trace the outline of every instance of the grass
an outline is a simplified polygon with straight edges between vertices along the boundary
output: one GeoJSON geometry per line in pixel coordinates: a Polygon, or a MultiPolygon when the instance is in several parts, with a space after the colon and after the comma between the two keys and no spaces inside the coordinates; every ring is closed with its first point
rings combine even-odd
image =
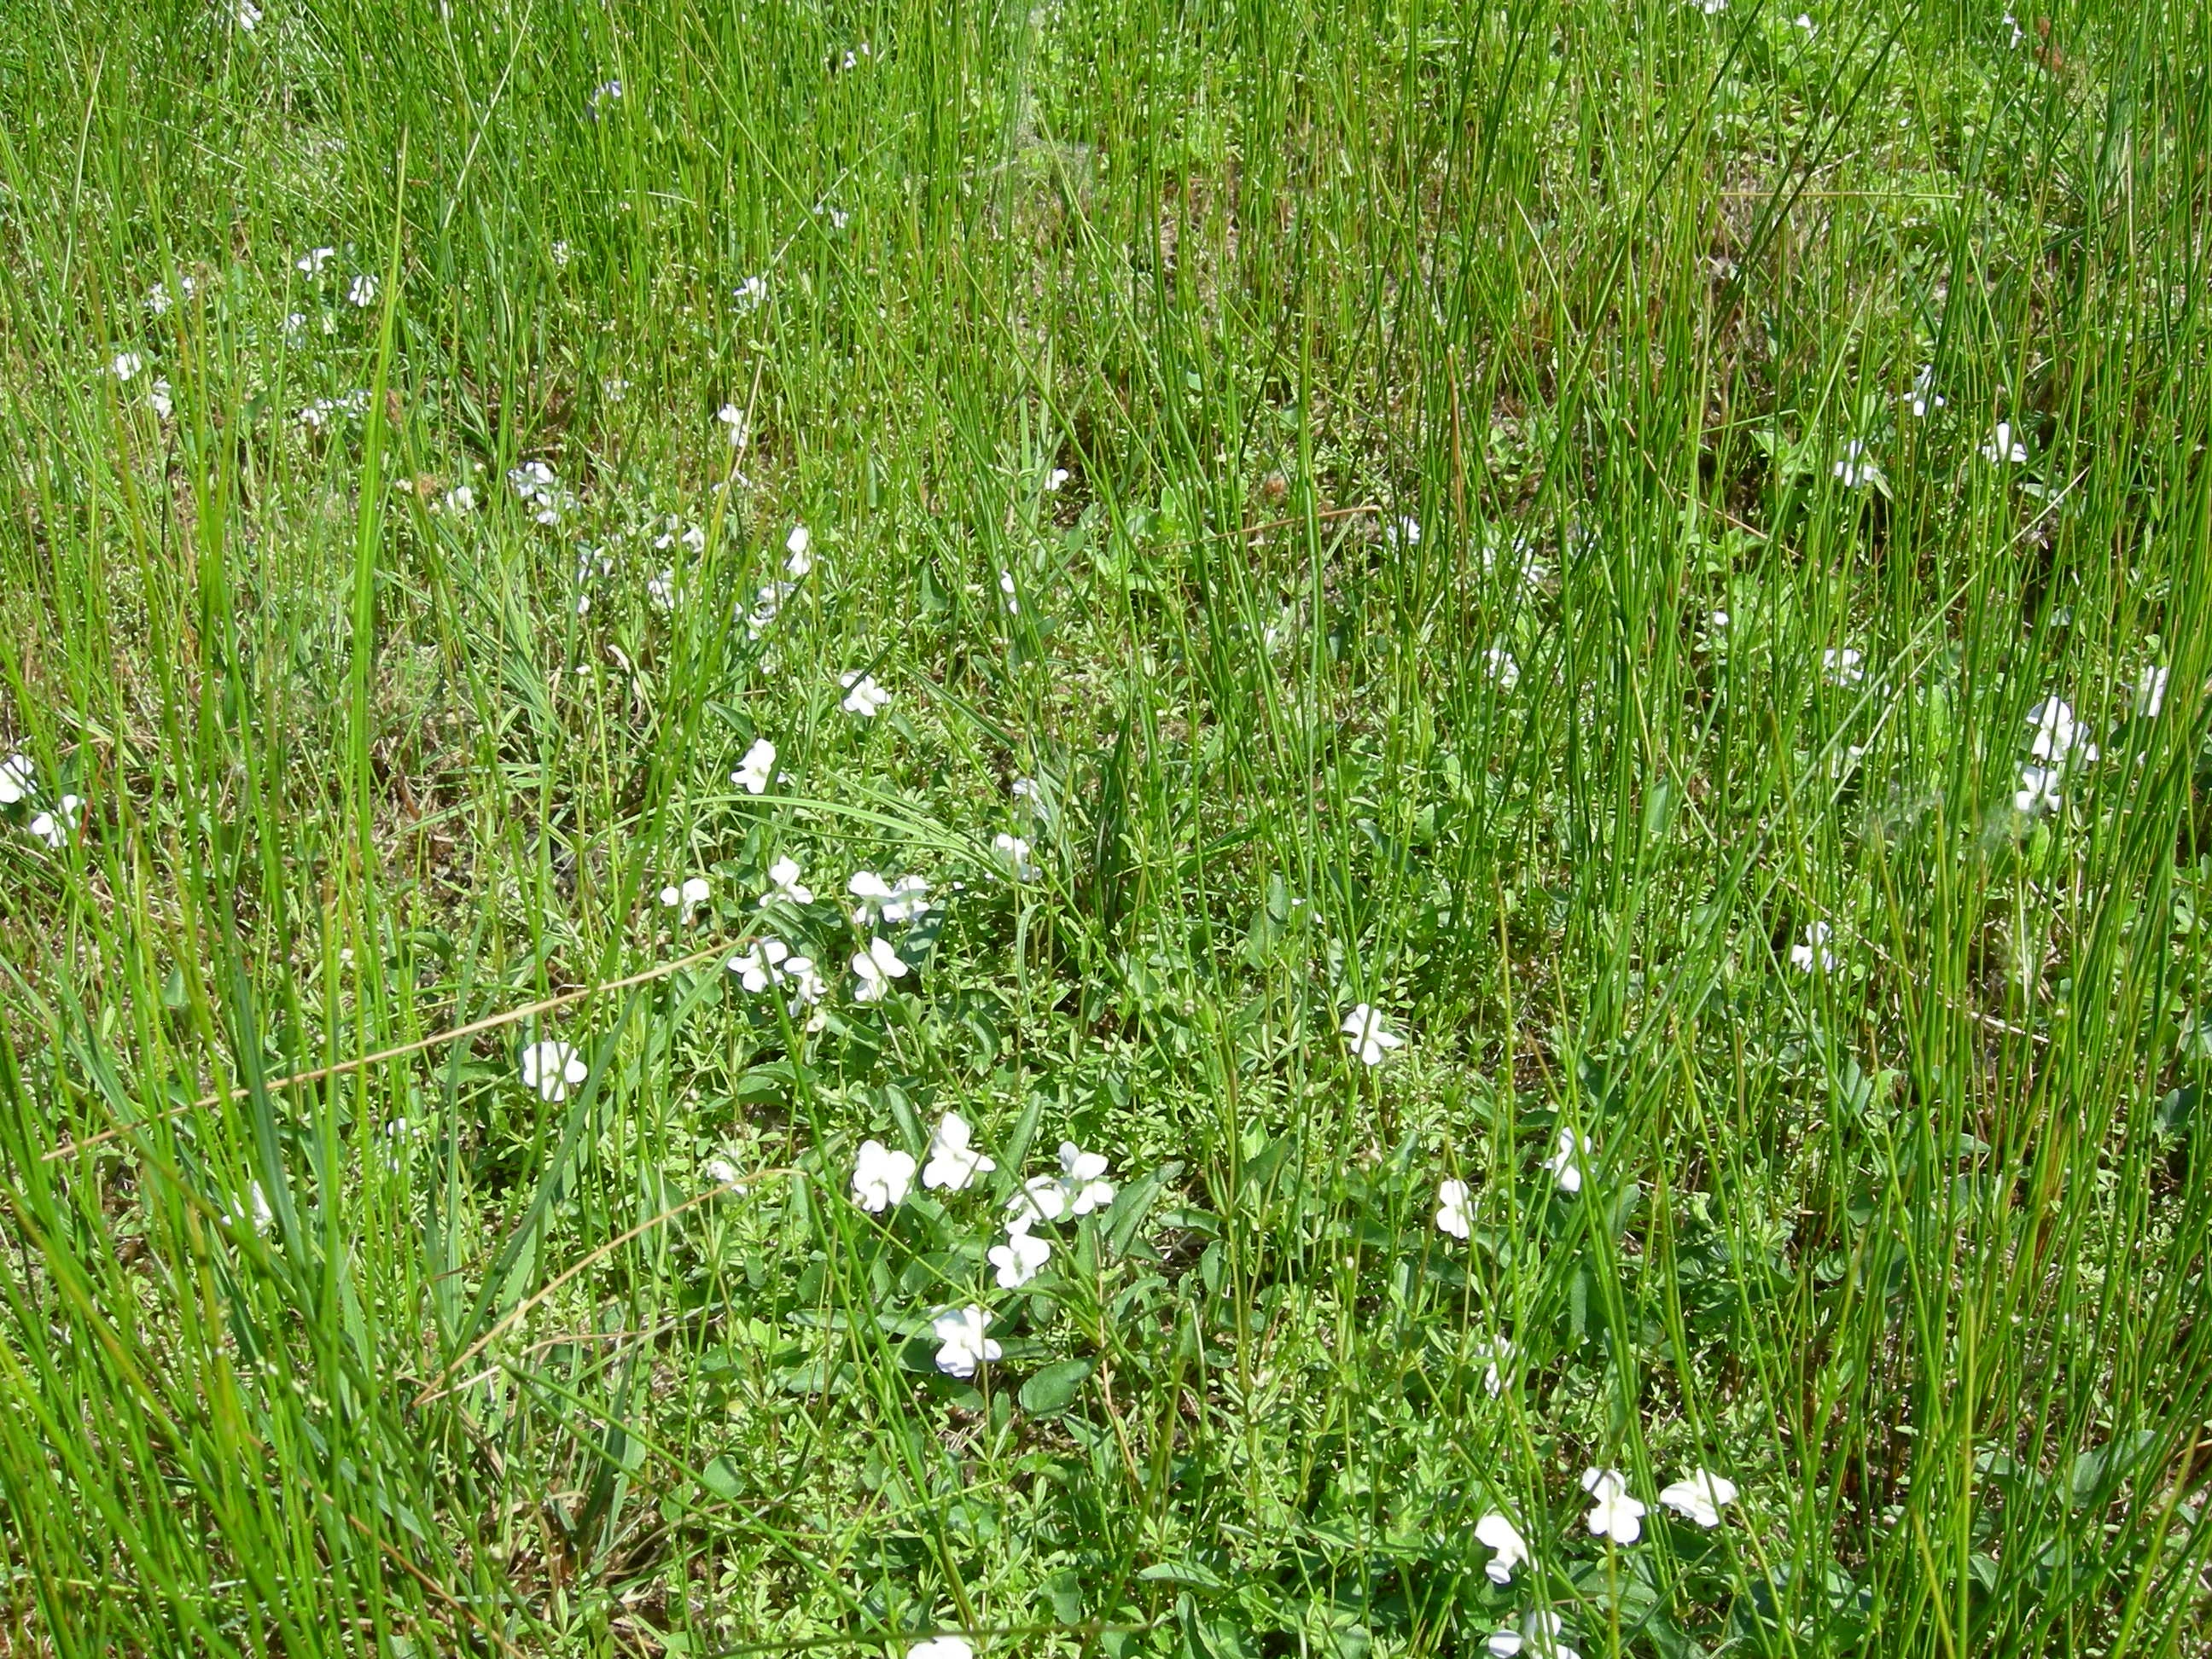
{"type": "Polygon", "coordinates": [[[2,757],[31,767],[0,828],[0,1651],[63,1655],[890,1653],[958,1631],[983,1655],[1460,1656],[1504,1630],[1586,1655],[2205,1654],[2212,1323],[2205,1316],[2212,538],[2208,13],[2185,2],[1820,6],[1510,0],[1504,6],[748,4],[267,0],[263,9],[27,0],[0,33],[2,757]],[[1026,1286],[996,1282],[1006,1202],[1067,1140],[1108,1160],[1111,1204],[1035,1228],[1053,1254],[1026,1286]],[[955,1110],[996,1170],[871,1213],[848,1186],[863,1139],[916,1157],[955,1110]],[[769,932],[821,966],[820,1004],[748,993],[722,963],[769,932]],[[855,931],[849,875],[926,878],[928,913],[855,931]],[[965,1379],[940,1370],[934,1315],[975,1304],[1002,1352],[965,1379]],[[1591,1534],[1586,1468],[1651,1506],[1633,1543],[1591,1534]],[[1710,1530],[1656,1500],[1698,1467],[1741,1489],[1710,1530]],[[562,1042],[586,1075],[557,1099],[523,1084],[525,1048],[562,1042]],[[1476,1522],[1509,1515],[1532,1559],[1498,1585],[1476,1522]],[[908,971],[868,1003],[847,962],[877,935],[908,971]],[[1367,1066],[1339,1029],[1364,1003],[1404,1044],[1367,1066]],[[1436,1225],[1444,1181],[1468,1182],[1468,1239],[1436,1225]],[[777,750],[761,793],[731,781],[757,738],[777,750]],[[812,902],[757,904],[789,855],[812,902]],[[842,706],[862,672],[890,696],[871,720],[842,706]],[[684,916],[656,896],[697,876],[710,898],[684,916]],[[1546,1164],[1586,1135],[1573,1191],[1546,1164]]]}

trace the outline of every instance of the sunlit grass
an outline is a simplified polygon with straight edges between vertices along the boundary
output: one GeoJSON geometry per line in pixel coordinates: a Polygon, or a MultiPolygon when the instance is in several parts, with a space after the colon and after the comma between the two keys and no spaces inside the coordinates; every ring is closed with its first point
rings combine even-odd
{"type": "Polygon", "coordinates": [[[93,1653],[1182,1655],[2201,1653],[2206,1646],[2205,860],[2197,842],[2209,677],[2205,18],[2200,7],[1607,7],[819,9],[283,3],[40,7],[0,30],[0,413],[8,432],[0,638],[0,1647],[93,1653]]]}

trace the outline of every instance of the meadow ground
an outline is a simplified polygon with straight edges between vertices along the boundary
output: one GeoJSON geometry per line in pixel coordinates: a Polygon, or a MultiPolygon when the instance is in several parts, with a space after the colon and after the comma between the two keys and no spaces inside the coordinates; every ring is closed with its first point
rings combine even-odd
{"type": "Polygon", "coordinates": [[[919,0],[15,0],[0,26],[0,1650],[33,1654],[1189,1656],[2191,1655],[2207,1652],[2211,828],[2212,12],[2199,2],[1716,0],[1048,0],[1033,9],[919,0]]]}

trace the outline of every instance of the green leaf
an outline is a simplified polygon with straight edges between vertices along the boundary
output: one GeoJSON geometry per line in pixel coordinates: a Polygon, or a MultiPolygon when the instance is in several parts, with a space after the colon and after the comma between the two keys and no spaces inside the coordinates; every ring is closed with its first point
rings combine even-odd
{"type": "Polygon", "coordinates": [[[1018,1397],[1023,1409],[1033,1416],[1055,1415],[1067,1409],[1095,1368],[1095,1362],[1085,1358],[1060,1361],[1039,1370],[1021,1386],[1018,1397]]]}

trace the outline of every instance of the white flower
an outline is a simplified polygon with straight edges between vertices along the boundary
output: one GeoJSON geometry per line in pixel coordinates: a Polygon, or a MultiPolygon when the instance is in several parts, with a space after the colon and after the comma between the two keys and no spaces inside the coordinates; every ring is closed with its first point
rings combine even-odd
{"type": "Polygon", "coordinates": [[[557,525],[563,512],[574,504],[574,500],[562,486],[551,468],[544,461],[533,460],[510,469],[507,476],[512,488],[538,523],[549,526],[557,525]]]}
{"type": "Polygon", "coordinates": [[[525,1085],[536,1091],[549,1103],[564,1101],[572,1087],[586,1081],[590,1068],[575,1048],[562,1041],[544,1041],[526,1047],[520,1058],[520,1076],[525,1085]]]}
{"type": "MultiPolygon", "coordinates": [[[[1545,1610],[1533,1610],[1525,1615],[1521,1632],[1502,1628],[1486,1638],[1486,1650],[1492,1659],[1514,1659],[1525,1652],[1530,1659],[1581,1659],[1577,1652],[1561,1639],[1563,1621],[1559,1614],[1545,1610]]],[[[1709,12],[1726,7],[1726,0],[1703,0],[1709,12]]]]}
{"type": "Polygon", "coordinates": [[[327,261],[335,256],[337,250],[330,246],[322,246],[311,249],[294,262],[296,270],[309,276],[318,276],[327,261]]]}
{"type": "MultiPolygon", "coordinates": [[[[794,955],[783,963],[784,973],[794,993],[786,1006],[790,1018],[798,1018],[803,1010],[817,1006],[826,994],[827,987],[811,958],[794,955]]],[[[826,1023],[826,1012],[818,1010],[806,1023],[805,1030],[814,1031],[821,1030],[826,1023]]]]}
{"type": "Polygon", "coordinates": [[[1583,1176],[1580,1158],[1588,1155],[1592,1149],[1589,1137],[1577,1135],[1571,1129],[1562,1127],[1559,1131],[1554,1155],[1540,1166],[1552,1174],[1561,1188],[1571,1194],[1578,1193],[1583,1184],[1583,1176]]]}
{"type": "Polygon", "coordinates": [[[2025,463],[2028,458],[2027,450],[2014,437],[2009,422],[1999,422],[1996,425],[1991,440],[1982,447],[1980,453],[1984,459],[1993,465],[2016,464],[2025,463]]]}
{"type": "Polygon", "coordinates": [[[974,1659],[973,1649],[969,1642],[958,1635],[945,1634],[917,1644],[908,1649],[906,1659],[974,1659]]]}
{"type": "Polygon", "coordinates": [[[133,351],[125,351],[114,356],[110,366],[111,371],[118,382],[126,383],[135,377],[143,368],[144,360],[139,353],[133,351]]]}
{"type": "Polygon", "coordinates": [[[677,911],[678,923],[689,922],[693,917],[693,913],[708,902],[711,891],[710,885],[703,878],[694,877],[686,879],[679,885],[671,884],[660,890],[659,901],[663,907],[677,911]]]}
{"type": "Polygon", "coordinates": [[[1487,1358],[1485,1375],[1486,1392],[1492,1398],[1499,1396],[1510,1378],[1510,1365],[1516,1354],[1515,1345],[1504,1336],[1492,1338],[1486,1346],[1478,1349],[1476,1357],[1487,1358]]]}
{"type": "Polygon", "coordinates": [[[447,491],[443,499],[444,510],[450,515],[457,517],[466,516],[474,511],[477,502],[471,485],[462,483],[447,491]]]}
{"type": "Polygon", "coordinates": [[[1848,488],[1864,488],[1878,481],[1881,474],[1877,464],[1865,458],[1866,446],[1863,441],[1854,439],[1845,444],[1843,455],[1832,465],[1832,473],[1848,488]]]}
{"type": "Polygon", "coordinates": [[[557,269],[565,270],[571,260],[571,246],[564,240],[556,240],[550,246],[550,254],[557,269]]]}
{"type": "Polygon", "coordinates": [[[1406,550],[1418,545],[1421,540],[1422,528],[1419,521],[1412,517],[1400,517],[1386,524],[1384,527],[1384,540],[1395,550],[1406,550]]]}
{"type": "Polygon", "coordinates": [[[379,279],[373,273],[362,273],[355,275],[349,286],[347,296],[349,302],[357,308],[366,308],[374,303],[379,289],[379,279]]]}
{"type": "Polygon", "coordinates": [[[1728,9],[1729,0],[1688,0],[1688,4],[1709,16],[1717,15],[1728,9]]]}
{"type": "Polygon", "coordinates": [[[786,541],[787,557],[784,567],[786,574],[795,580],[806,575],[812,568],[811,550],[811,533],[806,525],[794,525],[786,541]]]}
{"type": "Polygon", "coordinates": [[[1403,1039],[1388,1030],[1382,1011],[1363,1002],[1353,1006],[1339,1028],[1358,1058],[1370,1067],[1381,1064],[1389,1051],[1403,1046],[1403,1039]]]}
{"type": "Polygon", "coordinates": [[[1033,818],[1041,823],[1049,815],[1042,787],[1036,780],[1024,776],[1014,778],[1009,787],[1010,797],[1019,810],[1024,810],[1033,818]]]}
{"type": "Polygon", "coordinates": [[[1109,1166],[1103,1154],[1081,1152],[1073,1141],[1062,1140],[1057,1151],[1061,1167],[1060,1175],[1031,1177],[1009,1202],[1009,1231],[1027,1231],[1037,1220],[1054,1221],[1069,1213],[1080,1216],[1111,1205],[1116,1188],[1103,1178],[1109,1166]]]}
{"type": "Polygon", "coordinates": [[[797,861],[787,855],[779,858],[771,864],[768,872],[772,886],[761,898],[760,902],[763,906],[773,901],[781,900],[800,905],[811,904],[814,896],[811,890],[799,882],[803,869],[797,861]]]}
{"type": "Polygon", "coordinates": [[[2015,810],[2032,817],[2058,810],[2062,804],[2060,786],[2063,775],[2060,768],[2024,764],[2020,769],[2020,781],[2014,797],[2015,810]]]}
{"type": "Polygon", "coordinates": [[[1048,473],[1043,488],[1048,492],[1058,492],[1067,481],[1070,476],[1068,470],[1064,468],[1054,468],[1048,473]]]}
{"type": "Polygon", "coordinates": [[[27,827],[31,834],[44,841],[50,848],[58,850],[66,844],[70,829],[82,804],[82,798],[73,794],[64,794],[55,811],[42,811],[33,817],[27,827]]]}
{"type": "Polygon", "coordinates": [[[0,764],[0,805],[11,805],[27,798],[34,787],[33,763],[22,753],[15,753],[0,764]]]}
{"type": "Polygon", "coordinates": [[[673,609],[675,596],[675,576],[672,568],[665,568],[656,575],[647,580],[647,589],[648,597],[656,608],[665,611],[673,609]]]}
{"type": "Polygon", "coordinates": [[[1593,1505],[1586,1522],[1592,1534],[1608,1537],[1620,1545],[1633,1544],[1640,1534],[1641,1518],[1647,1507],[1628,1492],[1625,1478],[1615,1469],[1587,1468],[1581,1480],[1584,1490],[1592,1496],[1593,1505]]]}
{"type": "Polygon", "coordinates": [[[1030,860],[1031,845],[1021,837],[1002,832],[994,836],[993,854],[1017,882],[1031,882],[1036,880],[1041,872],[1030,860]]]}
{"type": "Polygon", "coordinates": [[[771,781],[777,756],[775,745],[767,738],[757,738],[750,745],[738,767],[730,775],[732,782],[751,795],[757,796],[763,794],[771,781]]]}
{"type": "Polygon", "coordinates": [[[1917,374],[1905,400],[1911,414],[1917,418],[1925,418],[1932,410],[1939,410],[1947,406],[1947,400],[1933,389],[1933,364],[1923,367],[1917,374]]]}
{"type": "Polygon", "coordinates": [[[790,954],[788,945],[771,936],[757,940],[748,951],[732,956],[725,964],[727,970],[738,975],[742,985],[748,994],[758,994],[787,976],[783,965],[790,954]]]}
{"type": "Polygon", "coordinates": [[[1530,1559],[1529,1546],[1507,1517],[1500,1512],[1492,1511],[1483,1516],[1475,1528],[1476,1540],[1497,1553],[1486,1565],[1486,1574],[1492,1583],[1502,1585],[1509,1583],[1514,1569],[1530,1559]]]}
{"type": "Polygon", "coordinates": [[[264,1234],[270,1230],[274,1219],[273,1210],[264,1188],[258,1180],[251,1183],[249,1196],[251,1222],[257,1232],[264,1234]]]}
{"type": "Polygon", "coordinates": [[[2169,678],[2169,670],[2163,666],[2154,665],[2148,669],[2136,688],[2136,708],[2140,718],[2154,718],[2160,713],[2169,678]]]}
{"type": "Polygon", "coordinates": [[[1864,678],[1863,654],[1856,648],[1826,648],[1822,654],[1822,671],[1832,684],[1846,687],[1858,684],[1864,678]]]}
{"type": "Polygon", "coordinates": [[[1485,651],[1484,660],[1493,679],[1502,690],[1510,692],[1516,687],[1520,678],[1519,665],[1511,653],[1502,647],[1494,646],[1485,651]]]}
{"type": "Polygon", "coordinates": [[[234,15],[238,27],[243,32],[252,33],[262,20],[263,13],[248,0],[236,0],[234,10],[234,15]]]}
{"type": "Polygon", "coordinates": [[[871,1138],[860,1144],[851,1180],[851,1188],[860,1208],[878,1214],[901,1202],[909,1191],[915,1170],[915,1158],[902,1150],[893,1151],[871,1138]]]}
{"type": "Polygon", "coordinates": [[[957,1113],[946,1113],[933,1131],[927,1150],[929,1160],[921,1176],[925,1188],[963,1191],[981,1175],[996,1170],[995,1161],[970,1146],[972,1132],[965,1119],[957,1113]]]}
{"type": "Polygon", "coordinates": [[[854,953],[850,965],[856,977],[854,1000],[865,1003],[881,1001],[889,995],[891,981],[908,975],[908,965],[899,957],[895,949],[881,937],[873,937],[866,950],[854,953]]]}
{"type": "Polygon", "coordinates": [[[841,676],[840,684],[848,690],[842,705],[845,712],[863,719],[872,719],[890,702],[890,695],[881,688],[872,675],[858,670],[848,672],[841,676]]]}
{"type": "Polygon", "coordinates": [[[814,210],[816,216],[827,219],[833,230],[841,231],[845,228],[849,222],[849,211],[824,202],[817,204],[814,210]]]}
{"type": "Polygon", "coordinates": [[[741,317],[748,314],[765,303],[769,296],[769,283],[765,275],[755,275],[745,277],[732,291],[733,310],[741,317]]]}
{"type": "Polygon", "coordinates": [[[2053,697],[2040,702],[2029,711],[2027,719],[2033,735],[2030,751],[2036,758],[2051,763],[2054,768],[2064,765],[2076,751],[2086,763],[2098,759],[2098,747],[2086,741],[2069,704],[2063,699],[2053,697]]]}
{"type": "Polygon", "coordinates": [[[1446,1179],[1438,1187],[1438,1206],[1434,1222],[1440,1230],[1462,1240],[1468,1239],[1471,1232],[1470,1188],[1467,1182],[1455,1179],[1446,1179]]]}
{"type": "Polygon", "coordinates": [[[156,378],[149,388],[149,404],[159,419],[167,420],[173,413],[173,398],[170,382],[165,378],[156,378]]]}
{"type": "Polygon", "coordinates": [[[1658,1495],[1659,1503],[1680,1512],[1701,1528],[1710,1529],[1720,1524],[1720,1510],[1735,1500],[1739,1489],[1725,1477],[1716,1475],[1700,1468],[1690,1476],[1662,1489],[1658,1495]]]}
{"type": "Polygon", "coordinates": [[[999,574],[998,584],[1004,598],[1004,604],[1006,612],[1011,615],[1018,614],[1019,610],[1015,578],[1011,572],[1003,571],[999,574]]]}
{"type": "Polygon", "coordinates": [[[733,403],[725,403],[717,412],[716,419],[725,428],[728,443],[732,449],[742,450],[749,441],[749,424],[744,410],[733,403]]]}
{"type": "Polygon", "coordinates": [[[1794,26],[1803,31],[1809,38],[1817,33],[1817,27],[1808,14],[1801,13],[1794,21],[1794,26]]]}
{"type": "Polygon", "coordinates": [[[1018,1289],[1030,1281],[1041,1271],[1053,1252],[1049,1240],[1033,1234],[1023,1227],[1010,1227],[1006,1243],[992,1247],[987,1253],[988,1261],[996,1268],[995,1281],[1003,1289],[1018,1289]]]}
{"type": "Polygon", "coordinates": [[[1801,971],[1809,973],[1817,969],[1825,971],[1836,966],[1837,958],[1827,947],[1827,943],[1833,936],[1833,930],[1826,921],[1815,921],[1807,927],[1802,943],[1791,946],[1790,959],[1792,966],[1801,971]]]}
{"type": "Polygon", "coordinates": [[[702,1175],[715,1187],[726,1188],[734,1195],[744,1195],[747,1190],[739,1166],[727,1155],[717,1155],[708,1158],[702,1166],[702,1175]]]}
{"type": "Polygon", "coordinates": [[[900,877],[896,883],[887,883],[874,872],[862,869],[848,880],[848,892],[860,902],[853,914],[855,927],[866,927],[875,917],[891,924],[901,924],[920,917],[928,909],[927,880],[913,874],[900,877]]]}
{"type": "Polygon", "coordinates": [[[985,1335],[993,1316],[989,1311],[972,1304],[957,1310],[948,1310],[933,1319],[933,1328],[940,1343],[935,1362],[940,1371],[964,1379],[973,1376],[979,1364],[998,1360],[1003,1352],[1000,1344],[985,1335]]]}

